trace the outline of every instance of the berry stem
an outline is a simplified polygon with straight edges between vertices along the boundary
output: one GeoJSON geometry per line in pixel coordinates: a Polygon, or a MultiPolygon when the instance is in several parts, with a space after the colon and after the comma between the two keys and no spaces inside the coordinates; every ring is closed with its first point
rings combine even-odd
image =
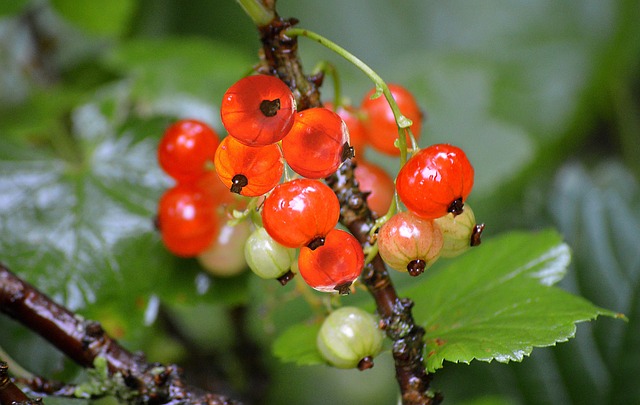
{"type": "Polygon", "coordinates": [[[265,5],[263,1],[259,0],[236,0],[245,12],[252,20],[256,26],[260,27],[268,25],[276,16],[273,7],[265,5]]]}
{"type": "Polygon", "coordinates": [[[403,166],[407,159],[407,148],[406,139],[404,135],[404,129],[408,128],[412,125],[412,121],[402,114],[386,83],[378,74],[359,58],[337,44],[326,38],[314,32],[300,28],[288,28],[281,33],[289,37],[303,36],[320,44],[338,54],[358,68],[373,81],[376,87],[376,92],[374,97],[379,97],[383,93],[394,115],[398,128],[398,146],[400,150],[400,165],[403,166]]]}

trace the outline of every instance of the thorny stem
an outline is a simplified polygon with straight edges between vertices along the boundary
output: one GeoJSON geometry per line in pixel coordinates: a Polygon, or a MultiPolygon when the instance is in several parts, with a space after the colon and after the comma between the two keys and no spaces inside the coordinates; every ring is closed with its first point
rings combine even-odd
{"type": "Polygon", "coordinates": [[[182,378],[180,369],[176,366],[147,363],[142,355],[131,353],[106,334],[98,322],[86,320],[54,302],[35,288],[19,278],[0,263],[0,312],[6,314],[42,336],[66,355],[84,368],[92,368],[96,357],[104,357],[111,375],[120,374],[129,389],[138,393],[137,397],[140,403],[199,405],[229,405],[238,403],[219,395],[208,393],[186,385],[182,378]]]}

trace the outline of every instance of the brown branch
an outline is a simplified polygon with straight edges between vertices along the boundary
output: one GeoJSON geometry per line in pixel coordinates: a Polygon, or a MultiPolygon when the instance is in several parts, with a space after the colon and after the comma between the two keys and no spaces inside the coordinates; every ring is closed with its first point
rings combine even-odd
{"type": "MultiPolygon", "coordinates": [[[[362,280],[373,297],[387,334],[393,343],[392,351],[396,368],[396,374],[404,405],[432,405],[440,403],[443,398],[438,394],[432,394],[429,390],[430,377],[426,372],[423,359],[424,341],[424,329],[414,323],[411,310],[413,304],[411,300],[398,297],[382,259],[378,256],[364,268],[362,280]]],[[[268,26],[258,27],[262,43],[262,64],[259,71],[277,76],[289,85],[296,96],[299,111],[304,109],[321,105],[319,88],[323,77],[308,77],[304,75],[302,67],[297,51],[297,37],[291,38],[282,35],[282,31],[297,23],[295,19],[284,20],[275,13],[275,4],[273,8],[276,17],[268,26]]],[[[369,234],[374,222],[374,218],[366,203],[366,195],[360,191],[353,172],[355,164],[347,160],[335,175],[327,179],[327,183],[333,188],[339,198],[341,207],[341,221],[359,240],[365,248],[369,243],[369,234]]]]}
{"type": "Polygon", "coordinates": [[[42,402],[40,398],[33,400],[31,399],[18,388],[11,380],[8,373],[8,365],[4,362],[0,362],[0,405],[30,405],[41,404],[42,402]]]}
{"type": "MultiPolygon", "coordinates": [[[[425,330],[414,322],[411,309],[414,303],[409,299],[398,297],[392,281],[380,256],[376,255],[372,261],[366,265],[361,278],[376,302],[377,310],[387,335],[393,343],[392,352],[396,369],[396,377],[399,384],[404,405],[437,405],[443,400],[439,393],[433,394],[429,389],[431,377],[425,370],[423,355],[425,330]]],[[[356,164],[353,160],[347,160],[334,175],[326,179],[338,197],[341,207],[341,221],[366,249],[370,244],[369,234],[374,224],[375,218],[366,203],[366,195],[360,190],[354,175],[356,164]]]]}
{"type": "Polygon", "coordinates": [[[103,357],[106,361],[108,369],[111,375],[119,374],[123,377],[126,387],[135,392],[139,403],[151,404],[231,405],[239,403],[222,396],[202,391],[186,385],[182,377],[180,368],[174,365],[166,365],[147,363],[142,355],[131,353],[106,334],[98,322],[84,319],[58,304],[11,272],[8,268],[0,263],[0,311],[13,318],[46,339],[70,358],[83,367],[92,368],[96,357],[103,357]]]}

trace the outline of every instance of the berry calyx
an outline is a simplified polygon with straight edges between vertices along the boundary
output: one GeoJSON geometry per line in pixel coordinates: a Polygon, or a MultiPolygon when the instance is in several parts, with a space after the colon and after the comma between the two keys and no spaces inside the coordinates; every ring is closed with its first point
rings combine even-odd
{"type": "Polygon", "coordinates": [[[390,218],[380,229],[378,235],[378,248],[381,257],[390,267],[398,271],[407,272],[412,276],[416,276],[422,273],[439,258],[443,243],[443,237],[440,228],[434,224],[433,220],[422,219],[409,212],[401,212],[390,218]]]}
{"type": "Polygon", "coordinates": [[[215,131],[203,122],[189,119],[176,122],[166,129],[158,147],[157,155],[159,164],[165,172],[179,182],[187,182],[196,180],[207,172],[207,163],[213,161],[216,148],[219,143],[218,136],[215,131]]]}
{"type": "MultiPolygon", "coordinates": [[[[373,88],[364,97],[361,104],[361,110],[366,113],[363,121],[367,134],[368,143],[375,149],[387,155],[396,156],[400,155],[400,150],[393,144],[398,136],[398,128],[392,111],[385,97],[381,96],[371,100],[377,89],[373,88]]],[[[417,102],[413,95],[405,87],[395,84],[389,84],[388,87],[402,114],[414,122],[410,128],[417,142],[419,138],[423,119],[423,115],[417,102]]],[[[410,138],[407,133],[407,146],[411,146],[410,138]]]]}
{"type": "Polygon", "coordinates": [[[182,183],[166,191],[160,200],[158,211],[158,224],[164,245],[173,253],[179,256],[188,257],[194,256],[200,253],[210,246],[217,234],[219,228],[216,210],[216,201],[207,192],[192,184],[182,183]]]}
{"type": "Polygon", "coordinates": [[[334,228],[338,221],[340,213],[340,207],[339,202],[333,191],[325,184],[315,180],[307,179],[297,179],[277,185],[265,199],[262,210],[262,218],[264,227],[271,237],[284,246],[295,248],[306,245],[316,238],[323,237],[334,228]]]}
{"type": "Polygon", "coordinates": [[[361,246],[355,237],[349,233],[338,229],[333,229],[322,239],[322,243],[315,244],[313,240],[314,246],[303,246],[300,250],[298,261],[298,266],[300,274],[308,285],[317,290],[325,292],[337,292],[344,295],[349,293],[349,288],[353,282],[360,274],[364,265],[364,254],[361,246]]]}
{"type": "Polygon", "coordinates": [[[284,169],[280,148],[276,144],[266,146],[250,147],[238,142],[235,138],[228,136],[221,142],[216,151],[214,160],[216,171],[220,179],[231,192],[250,197],[260,196],[271,190],[280,182],[284,169]]]}
{"type": "Polygon", "coordinates": [[[423,218],[432,219],[438,218],[450,213],[457,215],[461,213],[464,202],[472,189],[474,178],[474,170],[465,153],[458,147],[446,144],[435,144],[419,151],[404,165],[398,174],[396,181],[396,186],[399,198],[411,212],[423,218]]]}
{"type": "Polygon", "coordinates": [[[295,120],[291,129],[282,142],[283,153],[286,161],[295,172],[307,178],[316,179],[324,178],[334,173],[345,159],[353,156],[349,144],[349,134],[346,124],[336,113],[325,108],[319,107],[304,110],[295,114],[295,120]]]}
{"type": "Polygon", "coordinates": [[[377,317],[357,307],[348,306],[339,308],[332,312],[325,318],[317,336],[317,347],[322,356],[327,362],[335,367],[348,369],[358,367],[361,371],[373,367],[373,359],[382,349],[384,334],[379,328],[377,317]]]}
{"type": "Polygon", "coordinates": [[[255,274],[264,279],[274,279],[282,277],[289,272],[296,256],[296,249],[285,247],[277,242],[261,227],[254,231],[245,242],[244,249],[244,256],[249,267],[255,274]]]}
{"type": "Polygon", "coordinates": [[[296,107],[293,94],[287,85],[276,77],[265,75],[253,75],[241,79],[229,88],[223,97],[221,105],[221,117],[223,124],[230,135],[243,144],[249,146],[266,146],[280,141],[288,132],[293,124],[296,107]]]}
{"type": "Polygon", "coordinates": [[[376,216],[380,216],[387,212],[393,199],[395,188],[395,184],[387,172],[382,168],[374,164],[364,160],[359,160],[354,171],[355,178],[358,182],[360,190],[368,194],[366,200],[369,208],[376,216]]]}

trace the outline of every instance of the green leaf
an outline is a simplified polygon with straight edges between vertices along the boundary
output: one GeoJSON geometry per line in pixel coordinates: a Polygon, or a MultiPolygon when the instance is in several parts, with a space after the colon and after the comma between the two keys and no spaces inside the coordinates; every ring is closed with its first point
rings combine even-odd
{"type": "Polygon", "coordinates": [[[123,33],[128,27],[131,18],[136,6],[135,0],[110,0],[97,5],[95,1],[91,0],[52,0],[52,5],[65,19],[90,33],[107,36],[117,36],[123,33]]]}
{"type": "Polygon", "coordinates": [[[154,323],[160,302],[173,303],[217,302],[238,303],[246,299],[247,276],[225,279],[215,279],[204,273],[195,260],[178,259],[167,252],[154,228],[153,222],[159,197],[170,184],[167,177],[161,173],[156,161],[157,143],[168,122],[165,118],[141,118],[131,115],[128,109],[131,91],[126,83],[119,83],[97,93],[93,101],[76,108],[71,113],[71,134],[57,131],[51,140],[58,150],[70,151],[61,155],[11,142],[0,135],[0,228],[4,231],[0,243],[1,260],[40,289],[72,310],[82,310],[83,315],[103,321],[109,331],[119,331],[122,336],[135,332],[139,337],[152,331],[147,327],[154,323]]]}
{"type": "Polygon", "coordinates": [[[227,88],[249,70],[255,61],[251,57],[234,46],[200,38],[168,38],[159,40],[139,39],[124,43],[106,57],[106,63],[114,69],[135,80],[134,95],[149,103],[154,102],[157,108],[162,108],[162,104],[173,102],[181,97],[197,97],[203,100],[213,100],[218,104],[227,88]]]}
{"type": "Polygon", "coordinates": [[[11,14],[17,13],[25,7],[29,0],[12,0],[8,1],[0,2],[0,17],[11,14]]]}
{"type": "Polygon", "coordinates": [[[284,332],[274,341],[272,349],[274,355],[282,361],[287,362],[293,362],[299,365],[309,365],[324,364],[325,362],[317,348],[316,341],[318,332],[321,325],[317,323],[312,324],[304,323],[300,323],[291,327],[284,332]]]}
{"type": "Polygon", "coordinates": [[[520,361],[536,347],[555,345],[574,336],[576,328],[575,323],[594,319],[600,315],[615,317],[621,315],[597,307],[582,298],[571,295],[553,286],[563,276],[570,261],[570,250],[553,230],[535,234],[513,233],[486,242],[419,284],[401,293],[411,298],[415,301],[414,318],[426,328],[426,357],[428,370],[433,371],[441,367],[444,360],[468,363],[475,359],[485,361],[497,360],[501,362],[520,361]]]}

